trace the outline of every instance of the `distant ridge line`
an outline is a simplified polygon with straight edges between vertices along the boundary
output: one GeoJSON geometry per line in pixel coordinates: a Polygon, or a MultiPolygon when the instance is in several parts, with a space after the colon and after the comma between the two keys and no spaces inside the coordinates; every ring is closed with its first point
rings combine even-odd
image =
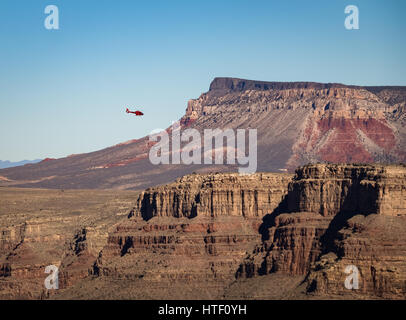
{"type": "Polygon", "coordinates": [[[211,82],[209,91],[228,90],[238,92],[249,90],[275,90],[298,89],[317,89],[344,88],[365,89],[372,92],[375,92],[387,89],[392,90],[399,90],[406,91],[406,86],[364,86],[348,85],[337,83],[300,82],[283,82],[263,81],[251,80],[227,77],[217,77],[211,82]]]}

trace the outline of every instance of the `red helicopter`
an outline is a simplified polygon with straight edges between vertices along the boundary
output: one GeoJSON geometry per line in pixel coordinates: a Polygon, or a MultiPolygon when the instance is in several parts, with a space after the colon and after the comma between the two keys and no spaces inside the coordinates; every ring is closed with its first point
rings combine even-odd
{"type": "Polygon", "coordinates": [[[136,110],[138,111],[130,111],[127,107],[126,109],[126,113],[131,113],[136,115],[137,116],[143,116],[144,114],[140,111],[136,110]]]}

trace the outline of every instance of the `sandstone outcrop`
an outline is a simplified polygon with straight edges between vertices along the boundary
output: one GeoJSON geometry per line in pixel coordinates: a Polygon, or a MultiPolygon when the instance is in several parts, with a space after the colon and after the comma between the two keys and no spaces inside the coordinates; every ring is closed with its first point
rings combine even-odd
{"type": "MultiPolygon", "coordinates": [[[[263,277],[271,289],[279,286],[274,281],[305,281],[302,294],[289,296],[295,298],[323,297],[328,298],[379,298],[400,299],[405,297],[406,265],[405,243],[406,213],[406,167],[394,165],[336,165],[315,164],[298,168],[295,175],[259,173],[247,176],[228,174],[188,175],[168,185],[148,189],[141,193],[127,220],[117,224],[109,234],[107,244],[100,253],[85,283],[89,286],[127,288],[121,293],[100,296],[104,298],[125,297],[137,298],[211,299],[231,296],[249,298],[245,291],[251,280],[263,277]],[[347,275],[344,271],[347,265],[356,265],[361,276],[360,290],[349,290],[343,285],[347,275]],[[248,285],[237,285],[241,280],[248,285]]],[[[80,294],[77,285],[61,294],[61,298],[80,294]]],[[[261,288],[261,297],[276,297],[274,293],[261,288]]],[[[255,290],[249,289],[253,297],[255,290]]]]}
{"type": "Polygon", "coordinates": [[[359,215],[350,218],[342,229],[338,232],[331,251],[322,255],[311,267],[307,280],[307,290],[320,296],[325,295],[333,295],[337,296],[347,294],[349,290],[345,288],[344,281],[353,271],[346,273],[346,267],[351,266],[356,266],[358,274],[359,288],[350,290],[355,293],[355,297],[397,299],[406,299],[406,266],[405,262],[406,246],[406,239],[405,235],[406,227],[406,216],[389,216],[382,214],[372,214],[367,216],[359,215]]]}
{"type": "MultiPolygon", "coordinates": [[[[0,245],[0,298],[107,299],[162,299],[289,298],[311,299],[319,297],[337,299],[405,299],[406,293],[406,166],[373,164],[313,164],[298,168],[294,174],[258,173],[251,175],[240,175],[233,173],[191,174],[166,185],[145,189],[136,199],[134,193],[112,195],[107,191],[94,194],[95,202],[87,205],[86,213],[76,214],[76,209],[60,212],[60,205],[72,201],[74,191],[54,191],[46,201],[34,191],[27,190],[33,197],[31,202],[18,201],[25,204],[29,219],[17,209],[13,195],[23,190],[12,189],[2,194],[2,229],[0,245]],[[60,289],[52,292],[43,289],[44,266],[54,264],[60,266],[60,289]],[[351,290],[345,287],[347,266],[355,266],[359,273],[359,288],[351,290]],[[287,287],[278,294],[278,288],[286,283],[287,287]],[[45,213],[39,208],[49,206],[45,213]],[[119,215],[110,214],[119,210],[119,215]]],[[[75,206],[82,206],[86,192],[77,192],[75,206]]]]}
{"type": "Polygon", "coordinates": [[[95,276],[111,278],[142,279],[138,284],[139,290],[158,298],[171,296],[180,298],[211,298],[221,296],[226,285],[235,279],[235,274],[242,259],[262,239],[258,231],[262,216],[274,210],[287,192],[287,187],[292,175],[286,174],[259,173],[241,177],[237,174],[214,174],[202,175],[194,174],[180,178],[172,184],[148,189],[140,194],[137,203],[128,220],[118,225],[114,231],[109,234],[107,246],[102,250],[92,272],[95,276]],[[172,293],[168,293],[169,286],[174,289],[172,293]],[[184,292],[190,292],[187,297],[184,292]]]}
{"type": "Polygon", "coordinates": [[[135,211],[135,215],[140,215],[146,220],[156,216],[183,217],[208,216],[206,217],[231,216],[254,217],[259,218],[272,211],[278,205],[286,191],[286,187],[291,178],[289,174],[258,173],[251,175],[243,176],[232,174],[214,174],[204,175],[194,174],[183,177],[171,184],[165,186],[147,189],[139,197],[135,211]]]}
{"type": "Polygon", "coordinates": [[[360,297],[404,298],[406,293],[406,270],[405,266],[404,231],[406,227],[406,166],[370,165],[319,165],[307,165],[297,170],[281,210],[287,213],[266,216],[262,228],[264,236],[262,244],[257,246],[253,253],[249,255],[239,269],[239,276],[251,277],[277,272],[295,275],[299,274],[307,275],[307,291],[327,295],[345,295],[350,293],[343,283],[348,275],[344,272],[347,265],[355,265],[359,270],[362,280],[359,291],[350,292],[360,297]]]}

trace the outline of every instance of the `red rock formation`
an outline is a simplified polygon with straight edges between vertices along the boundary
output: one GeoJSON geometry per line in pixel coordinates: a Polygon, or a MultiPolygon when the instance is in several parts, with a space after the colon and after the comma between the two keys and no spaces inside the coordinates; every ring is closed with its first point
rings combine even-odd
{"type": "Polygon", "coordinates": [[[261,239],[258,229],[263,215],[274,210],[287,190],[287,184],[292,176],[285,174],[269,174],[261,173],[250,176],[240,176],[236,174],[213,174],[204,176],[195,174],[184,177],[169,185],[149,189],[141,193],[136,206],[129,220],[117,225],[108,238],[108,245],[104,247],[95,265],[92,273],[97,276],[111,278],[143,279],[139,289],[140,293],[147,288],[159,291],[156,297],[164,297],[169,281],[177,288],[173,293],[179,295],[192,286],[195,296],[218,296],[229,282],[233,280],[241,260],[261,239]]]}
{"type": "MultiPolygon", "coordinates": [[[[83,298],[133,298],[216,299],[224,297],[226,291],[239,281],[250,283],[250,279],[305,279],[307,294],[320,295],[329,298],[379,298],[402,299],[406,296],[406,167],[398,165],[354,165],[314,164],[297,169],[295,175],[264,173],[241,176],[233,173],[195,174],[183,177],[171,184],[148,189],[141,193],[133,209],[126,218],[113,218],[110,211],[103,211],[103,217],[81,216],[81,227],[73,233],[75,217],[71,215],[30,220],[19,220],[3,228],[0,250],[0,296],[18,297],[83,298]],[[44,269],[50,262],[60,266],[60,289],[51,295],[43,289],[44,269]],[[347,275],[344,271],[347,265],[355,265],[360,273],[360,289],[350,291],[343,285],[347,275]],[[282,277],[266,278],[276,274],[282,277]]],[[[247,297],[244,291],[234,292],[234,297],[247,297]]]]}
{"type": "MultiPolygon", "coordinates": [[[[299,165],[318,162],[368,163],[372,162],[393,163],[406,161],[406,115],[405,111],[406,95],[406,87],[361,87],[338,84],[325,84],[306,82],[297,82],[287,83],[254,81],[230,78],[215,78],[210,86],[210,90],[199,97],[188,102],[186,113],[180,120],[182,129],[187,127],[199,130],[220,128],[243,129],[258,129],[258,171],[276,172],[288,169],[292,171],[299,165]]],[[[95,152],[58,159],[24,167],[0,170],[0,185],[19,185],[52,188],[125,188],[140,189],[169,182],[181,176],[202,170],[221,171],[236,171],[236,166],[176,165],[172,166],[164,165],[155,166],[150,163],[148,156],[149,149],[153,144],[145,137],[95,152]]]]}
{"type": "Polygon", "coordinates": [[[406,259],[404,232],[406,227],[406,166],[365,165],[319,165],[307,165],[298,169],[292,181],[288,185],[289,176],[263,173],[250,176],[239,176],[235,174],[195,175],[186,176],[169,185],[149,189],[140,194],[137,205],[127,221],[120,223],[110,232],[107,245],[103,249],[91,273],[99,279],[129,279],[136,282],[140,295],[150,292],[157,298],[167,298],[169,282],[173,288],[172,295],[178,298],[185,298],[183,292],[194,291],[193,297],[220,297],[222,291],[236,279],[258,277],[276,273],[291,276],[306,276],[307,289],[309,293],[333,297],[353,295],[360,298],[376,297],[397,299],[405,297],[406,259]],[[344,284],[346,275],[343,271],[348,264],[358,266],[362,277],[361,290],[349,293],[344,284]]]}
{"type": "Polygon", "coordinates": [[[359,215],[350,218],[338,233],[332,251],[325,253],[311,266],[307,281],[308,291],[319,295],[333,295],[338,296],[346,295],[351,291],[355,296],[371,298],[404,299],[406,295],[406,266],[405,262],[406,248],[406,215],[395,216],[380,214],[372,214],[367,216],[359,215]],[[346,289],[344,283],[348,275],[345,271],[346,267],[351,265],[357,267],[359,274],[359,288],[351,290],[346,289]]]}
{"type": "Polygon", "coordinates": [[[267,217],[262,228],[265,240],[246,259],[239,269],[239,275],[251,277],[276,272],[280,272],[292,275],[300,274],[305,275],[310,271],[307,280],[309,292],[331,296],[354,294],[360,297],[404,298],[406,294],[406,253],[404,248],[406,224],[406,166],[396,166],[360,165],[356,166],[344,165],[310,165],[297,170],[294,180],[289,184],[289,191],[281,211],[291,212],[267,217]],[[359,291],[351,292],[343,285],[347,275],[344,271],[347,265],[354,265],[358,267],[362,280],[359,291]]]}
{"type": "Polygon", "coordinates": [[[182,177],[175,182],[166,186],[147,189],[142,193],[138,200],[135,212],[146,220],[156,216],[183,217],[191,218],[197,216],[215,217],[224,215],[231,216],[255,217],[259,218],[271,211],[277,206],[286,190],[286,186],[291,177],[287,174],[258,173],[253,175],[243,176],[236,174],[211,174],[202,176],[197,174],[182,177]]]}

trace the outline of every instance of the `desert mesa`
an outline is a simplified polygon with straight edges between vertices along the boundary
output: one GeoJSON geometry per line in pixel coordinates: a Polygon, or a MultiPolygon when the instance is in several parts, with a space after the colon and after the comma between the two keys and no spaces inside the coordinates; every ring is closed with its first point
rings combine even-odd
{"type": "MultiPolygon", "coordinates": [[[[349,163],[400,163],[406,161],[406,136],[405,117],[406,87],[394,86],[370,87],[351,86],[342,84],[303,82],[268,82],[229,78],[215,78],[210,85],[209,90],[198,98],[188,102],[185,114],[179,121],[182,128],[193,128],[202,133],[204,129],[246,129],[253,128],[257,130],[257,172],[293,172],[298,166],[318,162],[349,163]]],[[[181,176],[195,172],[202,173],[210,171],[229,172],[237,172],[236,167],[227,165],[173,165],[161,166],[153,165],[149,158],[149,150],[154,143],[148,136],[132,140],[95,152],[74,155],[58,159],[47,159],[39,163],[0,170],[0,185],[5,186],[62,189],[128,189],[139,190],[156,185],[170,182],[181,176]]]]}

